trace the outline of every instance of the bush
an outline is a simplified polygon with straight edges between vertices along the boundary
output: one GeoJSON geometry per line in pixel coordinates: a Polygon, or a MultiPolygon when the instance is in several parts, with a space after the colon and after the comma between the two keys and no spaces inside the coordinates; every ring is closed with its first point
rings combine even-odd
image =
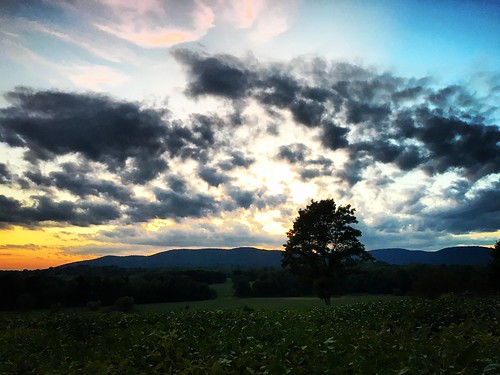
{"type": "Polygon", "coordinates": [[[62,304],[58,302],[59,303],[53,303],[50,307],[50,311],[53,313],[59,312],[63,309],[63,305],[62,304]]]}
{"type": "Polygon", "coordinates": [[[129,296],[125,296],[118,298],[114,303],[114,309],[118,311],[127,312],[129,312],[133,311],[135,303],[133,298],[129,296]]]}
{"type": "Polygon", "coordinates": [[[90,311],[98,311],[100,309],[101,305],[101,301],[99,300],[97,301],[88,301],[87,304],[87,309],[90,311]]]}

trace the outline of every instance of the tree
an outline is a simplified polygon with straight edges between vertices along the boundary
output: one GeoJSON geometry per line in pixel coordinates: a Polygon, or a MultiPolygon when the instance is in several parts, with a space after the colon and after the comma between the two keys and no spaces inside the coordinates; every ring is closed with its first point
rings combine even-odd
{"type": "Polygon", "coordinates": [[[500,292],[500,238],[491,250],[490,252],[491,258],[489,265],[489,273],[490,283],[494,292],[500,292]]]}
{"type": "Polygon", "coordinates": [[[336,284],[340,282],[354,265],[373,259],[371,255],[365,251],[364,246],[358,239],[362,234],[360,230],[354,228],[349,224],[356,224],[357,220],[354,214],[355,209],[347,205],[337,207],[333,199],[328,199],[319,201],[313,201],[304,209],[300,209],[291,229],[287,233],[288,240],[283,253],[282,266],[289,269],[292,273],[298,275],[304,280],[313,284],[319,297],[323,299],[326,305],[330,305],[330,301],[336,284]]]}

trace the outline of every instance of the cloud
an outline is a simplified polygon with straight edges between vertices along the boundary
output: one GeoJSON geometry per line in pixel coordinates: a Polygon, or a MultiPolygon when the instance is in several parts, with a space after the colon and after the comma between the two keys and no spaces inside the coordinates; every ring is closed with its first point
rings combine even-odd
{"type": "Polygon", "coordinates": [[[185,92],[188,98],[216,104],[214,112],[194,113],[175,120],[169,108],[154,108],[93,93],[77,93],[19,88],[6,94],[10,106],[0,110],[0,141],[9,148],[22,150],[30,169],[14,173],[9,164],[0,164],[0,181],[7,186],[0,215],[5,226],[11,223],[33,226],[56,222],[83,226],[107,223],[124,225],[172,218],[178,226],[244,212],[250,226],[263,227],[252,215],[271,208],[279,212],[274,224],[281,226],[291,214],[286,212],[307,199],[330,196],[363,204],[376,230],[392,238],[405,233],[440,231],[449,227],[452,233],[465,233],[482,229],[492,231],[500,209],[493,204],[488,207],[484,202],[497,198],[494,188],[484,188],[500,173],[499,128],[491,123],[493,108],[462,86],[439,87],[432,80],[398,77],[389,72],[382,73],[356,65],[303,57],[283,62],[261,62],[251,56],[211,55],[177,49],[172,55],[184,66],[188,78],[185,92]],[[11,189],[25,189],[23,201],[11,189]],[[384,206],[386,220],[376,220],[381,211],[384,206]],[[407,185],[419,187],[405,192],[407,185]],[[470,220],[456,220],[465,214],[470,220]]]}
{"type": "Polygon", "coordinates": [[[286,203],[288,198],[283,194],[271,194],[263,188],[255,189],[250,189],[233,185],[224,186],[227,195],[231,200],[228,199],[224,201],[222,206],[225,211],[232,211],[240,209],[249,209],[252,207],[261,210],[273,208],[286,203]]]}
{"type": "Polygon", "coordinates": [[[82,199],[86,199],[93,196],[116,200],[122,203],[129,201],[133,195],[131,191],[124,185],[115,183],[112,181],[92,177],[93,172],[93,168],[89,165],[85,163],[62,163],[61,170],[51,172],[45,175],[38,171],[27,171],[24,176],[30,181],[39,186],[52,187],[56,187],[57,189],[67,191],[82,199]]]}
{"type": "Polygon", "coordinates": [[[170,190],[158,188],[154,190],[155,197],[154,201],[138,199],[130,203],[128,209],[124,210],[129,222],[145,222],[155,218],[164,219],[168,218],[177,219],[189,217],[206,217],[219,211],[217,200],[212,196],[205,194],[191,192],[187,193],[182,193],[170,190]]]}
{"type": "Polygon", "coordinates": [[[213,187],[218,187],[218,186],[227,182],[230,180],[227,176],[218,172],[217,169],[210,167],[201,167],[198,172],[198,173],[202,180],[203,180],[213,187]]]}
{"type": "Polygon", "coordinates": [[[233,99],[241,98],[246,95],[246,91],[252,77],[252,73],[244,68],[244,64],[235,57],[228,55],[219,55],[215,57],[205,56],[183,49],[178,49],[171,52],[175,59],[183,64],[188,70],[188,76],[190,79],[187,90],[189,95],[196,96],[207,94],[216,95],[233,99]]]}
{"type": "Polygon", "coordinates": [[[388,73],[381,73],[348,63],[329,63],[316,58],[312,62],[300,57],[288,63],[261,63],[250,57],[241,59],[230,55],[205,55],[185,50],[176,50],[173,55],[186,69],[189,79],[186,92],[193,97],[213,95],[233,100],[239,103],[253,99],[269,110],[288,110],[295,122],[309,128],[319,128],[322,134],[320,138],[322,146],[333,151],[343,149],[349,153],[349,160],[338,174],[353,185],[361,180],[361,175],[366,168],[376,162],[394,165],[404,171],[420,169],[431,175],[443,174],[449,171],[460,170],[472,181],[476,181],[487,175],[500,172],[500,131],[498,126],[484,124],[489,113],[494,113],[496,108],[483,105],[483,100],[459,85],[437,89],[428,79],[401,78],[388,73]]]}
{"type": "Polygon", "coordinates": [[[297,144],[286,145],[280,146],[279,151],[277,158],[282,160],[286,160],[292,164],[297,163],[302,163],[305,161],[306,157],[310,152],[309,148],[305,145],[301,143],[295,143],[297,144]]]}
{"type": "Polygon", "coordinates": [[[322,156],[315,159],[311,157],[312,150],[302,143],[296,143],[294,144],[280,146],[278,153],[276,157],[279,160],[286,160],[295,167],[295,170],[303,181],[307,181],[320,176],[332,176],[333,174],[332,168],[334,163],[329,159],[322,156]]]}
{"type": "Polygon", "coordinates": [[[33,196],[32,199],[34,203],[30,206],[23,206],[22,203],[15,199],[0,195],[0,226],[9,226],[13,224],[32,226],[36,225],[42,222],[61,222],[79,226],[99,225],[120,218],[120,212],[118,208],[112,204],[87,202],[75,203],[68,201],[63,201],[57,202],[46,196],[33,196]]]}
{"type": "Polygon", "coordinates": [[[448,209],[433,210],[427,215],[427,219],[423,225],[427,228],[440,231],[446,231],[451,233],[491,232],[500,230],[500,183],[497,182],[489,188],[477,190],[471,198],[464,197],[458,200],[456,206],[448,209]]]}
{"type": "Polygon", "coordinates": [[[0,163],[0,183],[5,183],[9,181],[10,181],[11,177],[12,177],[11,174],[8,169],[6,164],[2,163],[0,163]]]}
{"type": "Polygon", "coordinates": [[[175,171],[170,171],[169,160],[183,161],[190,159],[199,164],[199,177],[215,187],[230,180],[223,168],[208,167],[207,161],[216,153],[222,152],[227,170],[250,165],[254,161],[238,151],[225,151],[219,148],[219,133],[226,123],[216,115],[193,114],[183,121],[167,119],[168,109],[145,109],[137,103],[117,100],[106,96],[91,93],[83,94],[53,91],[36,91],[25,88],[19,88],[6,94],[11,106],[0,110],[0,141],[11,147],[24,149],[24,159],[32,165],[15,182],[5,164],[0,164],[1,181],[12,187],[18,182],[23,189],[38,192],[29,200],[22,202],[10,197],[4,197],[5,206],[1,209],[2,222],[33,226],[45,222],[58,222],[84,226],[118,221],[125,222],[143,222],[156,218],[170,218],[199,217],[213,214],[219,211],[219,202],[210,195],[200,193],[186,182],[182,165],[175,162],[175,171]],[[140,195],[135,194],[135,185],[143,185],[145,190],[140,195]],[[72,194],[73,202],[61,198],[63,192],[72,194]],[[170,186],[171,190],[163,189],[161,182],[170,186]],[[150,185],[156,179],[160,184],[150,185]]]}
{"type": "Polygon", "coordinates": [[[0,110],[0,140],[14,147],[23,147],[27,149],[25,159],[35,164],[40,160],[53,160],[56,156],[77,153],[89,160],[102,163],[111,171],[125,171],[128,178],[137,183],[142,183],[154,177],[157,173],[166,169],[166,163],[158,160],[167,149],[164,140],[167,133],[167,127],[160,113],[142,108],[136,103],[116,101],[106,96],[91,94],[80,94],[51,91],[41,91],[35,92],[26,88],[19,88],[6,94],[6,99],[11,102],[11,107],[0,110]],[[144,173],[146,164],[152,173],[144,173]]]}
{"type": "Polygon", "coordinates": [[[250,166],[255,162],[255,158],[244,155],[241,151],[231,151],[228,159],[221,161],[218,165],[221,169],[225,171],[229,171],[239,167],[246,168],[250,166]]]}
{"type": "Polygon", "coordinates": [[[104,7],[104,12],[109,16],[101,20],[98,14],[93,14],[93,24],[100,30],[144,48],[163,48],[186,42],[196,41],[206,34],[210,28],[214,26],[215,13],[212,8],[200,1],[186,2],[181,3],[172,1],[163,2],[151,0],[135,4],[131,2],[121,2],[104,0],[100,2],[104,7]]]}
{"type": "Polygon", "coordinates": [[[192,114],[187,121],[173,121],[168,128],[165,141],[167,146],[168,152],[171,157],[179,157],[183,159],[190,159],[197,160],[204,163],[208,162],[209,151],[218,147],[218,142],[216,138],[216,132],[225,126],[224,120],[215,115],[192,114]]]}
{"type": "Polygon", "coordinates": [[[181,223],[174,227],[165,227],[156,232],[149,232],[138,229],[120,228],[113,231],[107,231],[100,234],[96,238],[105,242],[109,242],[167,247],[226,247],[249,246],[263,246],[269,248],[280,248],[283,240],[283,236],[279,236],[256,232],[252,228],[245,224],[230,220],[226,220],[223,227],[202,221],[183,224],[181,223]]]}

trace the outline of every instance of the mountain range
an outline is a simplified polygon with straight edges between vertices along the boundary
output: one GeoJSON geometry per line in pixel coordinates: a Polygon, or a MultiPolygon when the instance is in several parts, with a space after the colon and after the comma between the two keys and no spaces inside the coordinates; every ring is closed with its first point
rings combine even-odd
{"type": "MultiPolygon", "coordinates": [[[[86,265],[95,267],[112,266],[127,268],[178,268],[182,269],[191,268],[222,269],[249,268],[279,268],[281,264],[281,250],[264,250],[251,247],[240,247],[231,249],[208,248],[204,249],[182,249],[170,250],[147,256],[138,255],[124,256],[117,256],[109,255],[94,259],[65,264],[58,267],[69,267],[81,265],[86,265]]],[[[470,246],[466,247],[450,247],[435,251],[406,250],[401,248],[379,249],[370,251],[376,260],[392,264],[403,265],[407,264],[456,265],[485,265],[490,261],[489,248],[478,246],[470,246]]]]}

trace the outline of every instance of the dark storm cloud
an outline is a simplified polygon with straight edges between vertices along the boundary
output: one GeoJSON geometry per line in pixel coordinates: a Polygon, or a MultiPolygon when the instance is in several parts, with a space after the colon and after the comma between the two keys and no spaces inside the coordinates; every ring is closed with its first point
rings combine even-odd
{"type": "Polygon", "coordinates": [[[235,189],[233,189],[229,191],[229,195],[234,201],[234,202],[238,208],[248,208],[254,203],[256,199],[256,195],[255,192],[243,190],[235,189]]]}
{"type": "Polygon", "coordinates": [[[234,169],[238,167],[247,168],[255,162],[255,158],[244,155],[241,151],[234,151],[230,153],[230,158],[223,161],[218,164],[218,165],[222,170],[229,171],[234,169]]]}
{"type": "Polygon", "coordinates": [[[496,126],[488,126],[481,124],[468,123],[455,118],[445,117],[435,111],[421,110],[419,114],[421,125],[413,129],[414,138],[424,143],[430,158],[424,163],[424,168],[432,174],[443,173],[453,167],[463,168],[468,176],[473,179],[486,175],[500,172],[500,129],[496,126]]]}
{"type": "Polygon", "coordinates": [[[167,180],[169,187],[175,192],[181,194],[185,194],[187,191],[187,183],[184,179],[174,176],[169,176],[167,180]]]}
{"type": "Polygon", "coordinates": [[[24,174],[26,178],[37,185],[43,187],[56,187],[59,189],[67,191],[81,198],[86,198],[90,196],[103,196],[106,198],[111,198],[123,203],[130,201],[132,193],[124,185],[113,183],[112,181],[99,179],[91,177],[92,169],[89,165],[72,163],[65,163],[61,165],[61,170],[52,172],[44,176],[40,171],[29,171],[24,174]]]}
{"type": "Polygon", "coordinates": [[[472,198],[464,198],[458,202],[456,207],[438,212],[434,212],[428,215],[425,225],[434,230],[445,230],[454,233],[479,232],[484,231],[491,232],[500,230],[500,183],[497,183],[490,188],[477,191],[472,198]]]}
{"type": "Polygon", "coordinates": [[[354,158],[349,159],[343,169],[337,170],[335,174],[341,181],[345,181],[349,186],[353,186],[359,182],[363,180],[362,176],[363,172],[369,163],[366,159],[354,158]]]}
{"type": "Polygon", "coordinates": [[[17,200],[0,195],[0,226],[7,226],[13,224],[32,226],[43,222],[52,221],[70,224],[80,226],[86,226],[107,223],[120,217],[120,212],[118,208],[112,204],[102,203],[82,203],[78,204],[68,201],[56,202],[45,196],[36,196],[32,197],[35,203],[28,207],[24,206],[17,200]]]}
{"type": "MultiPolygon", "coordinates": [[[[141,222],[156,218],[169,218],[198,217],[217,211],[218,205],[214,198],[189,189],[184,179],[165,176],[169,169],[167,159],[192,159],[200,163],[200,175],[214,187],[230,179],[220,170],[205,166],[214,153],[219,152],[219,133],[226,123],[216,115],[193,114],[185,121],[166,119],[167,110],[144,109],[136,103],[121,101],[95,94],[80,94],[51,91],[34,91],[24,88],[19,88],[6,94],[11,106],[0,110],[0,140],[12,147],[26,148],[25,159],[32,163],[32,167],[14,181],[24,189],[35,189],[45,197],[31,197],[34,203],[27,205],[11,198],[3,197],[0,213],[1,221],[7,223],[34,226],[47,221],[53,221],[81,226],[114,222],[141,222]],[[144,184],[160,176],[172,190],[157,191],[153,202],[146,201],[134,194],[131,187],[135,184],[144,184]],[[73,202],[54,200],[58,191],[70,192],[75,197],[73,202]],[[42,172],[39,161],[50,161],[56,169],[49,172],[42,172]],[[58,163],[58,156],[70,156],[75,162],[58,163]],[[105,179],[100,177],[103,167],[112,174],[112,178],[105,179]]],[[[234,150],[227,161],[228,169],[250,165],[254,160],[234,150]]],[[[15,186],[5,165],[0,164],[0,181],[15,186]]]]}
{"type": "Polygon", "coordinates": [[[323,128],[323,134],[321,140],[323,145],[328,148],[334,150],[342,148],[346,148],[349,144],[347,137],[349,130],[346,128],[341,127],[336,125],[332,122],[325,122],[323,128]]]}
{"type": "Polygon", "coordinates": [[[325,109],[322,104],[311,100],[307,100],[299,99],[293,103],[290,107],[291,112],[294,118],[298,123],[302,123],[308,127],[314,127],[319,126],[325,109]]]}
{"type": "Polygon", "coordinates": [[[316,177],[332,175],[332,170],[333,162],[329,159],[322,157],[315,159],[309,158],[311,151],[307,146],[301,143],[297,143],[295,144],[285,145],[280,147],[276,158],[279,160],[285,160],[294,165],[296,171],[302,180],[306,181],[316,177]]]}
{"type": "Polygon", "coordinates": [[[279,108],[283,108],[288,107],[294,103],[300,90],[300,85],[295,78],[287,73],[285,66],[274,66],[270,69],[261,71],[262,78],[258,81],[252,82],[258,90],[256,96],[263,104],[275,106],[279,108]]]}
{"type": "Polygon", "coordinates": [[[211,186],[216,187],[229,181],[230,179],[229,177],[221,173],[216,169],[211,167],[201,167],[198,172],[199,177],[206,182],[211,186]]]}
{"type": "Polygon", "coordinates": [[[310,152],[310,149],[305,145],[301,143],[295,143],[297,144],[284,145],[280,147],[277,157],[278,159],[285,160],[293,164],[299,163],[303,163],[310,152]]]}
{"type": "Polygon", "coordinates": [[[317,169],[310,168],[306,168],[300,171],[300,178],[305,181],[321,176],[321,172],[317,169]]]}
{"type": "Polygon", "coordinates": [[[387,119],[391,112],[390,108],[386,105],[379,106],[375,105],[371,105],[367,103],[363,103],[352,101],[348,101],[346,104],[346,121],[349,123],[358,124],[362,122],[369,122],[373,124],[379,124],[387,119]]]}
{"type": "Polygon", "coordinates": [[[217,148],[217,141],[216,136],[218,131],[226,125],[223,120],[215,115],[210,115],[192,114],[186,122],[177,121],[173,121],[168,127],[165,141],[169,155],[172,157],[179,157],[183,159],[192,159],[206,163],[209,159],[210,150],[217,148]]]}
{"type": "Polygon", "coordinates": [[[177,192],[172,190],[156,189],[155,194],[156,200],[152,202],[148,201],[141,201],[137,200],[125,211],[131,222],[145,222],[151,219],[157,218],[164,219],[168,218],[177,219],[188,217],[202,217],[218,211],[218,202],[212,196],[196,193],[187,194],[177,192]]]}
{"type": "Polygon", "coordinates": [[[225,201],[223,205],[223,210],[231,211],[242,208],[246,209],[252,206],[259,209],[274,208],[286,202],[288,198],[284,194],[272,195],[268,195],[265,189],[260,189],[250,190],[230,185],[225,187],[225,191],[232,200],[225,201]]]}
{"type": "Polygon", "coordinates": [[[12,177],[11,174],[8,169],[6,164],[2,163],[0,163],[0,183],[7,183],[11,178],[12,177]]]}
{"type": "Polygon", "coordinates": [[[195,96],[207,94],[216,95],[233,99],[245,96],[248,84],[251,79],[251,74],[237,58],[229,55],[205,56],[186,50],[179,49],[172,52],[173,56],[181,63],[188,68],[190,80],[187,91],[191,95],[195,96]]]}
{"type": "MultiPolygon", "coordinates": [[[[375,162],[394,164],[404,171],[422,169],[431,175],[444,173],[451,170],[462,170],[471,181],[487,175],[500,172],[500,132],[498,126],[486,126],[485,119],[497,109],[484,105],[483,100],[460,85],[438,87],[428,78],[419,79],[398,77],[390,73],[381,73],[348,63],[332,63],[319,59],[295,59],[288,63],[260,63],[252,59],[239,59],[233,56],[221,55],[208,56],[186,51],[178,50],[173,54],[187,69],[189,78],[188,91],[191,95],[218,95],[242,102],[245,98],[258,100],[270,114],[279,110],[288,110],[296,122],[307,127],[321,127],[321,145],[332,150],[347,149],[350,160],[343,171],[337,174],[345,177],[348,183],[353,184],[360,180],[364,169],[375,162]],[[217,85],[211,80],[212,72],[217,72],[217,85]]],[[[304,171],[304,177],[313,176],[316,172],[304,171]]],[[[279,134],[276,127],[275,135],[279,134]]]]}
{"type": "Polygon", "coordinates": [[[116,101],[108,97],[90,94],[79,94],[50,91],[33,91],[26,88],[19,88],[6,94],[6,99],[11,103],[11,107],[0,110],[0,140],[14,147],[24,147],[28,149],[25,158],[35,164],[38,160],[51,160],[60,155],[78,153],[88,159],[105,164],[110,171],[125,170],[127,159],[132,161],[133,168],[127,175],[133,182],[142,183],[156,176],[160,172],[166,169],[166,164],[156,160],[167,150],[163,140],[166,136],[167,129],[159,113],[152,110],[142,109],[136,103],[116,101]],[[150,166],[154,166],[149,174],[142,171],[150,166]]]}
{"type": "Polygon", "coordinates": [[[307,159],[300,170],[298,171],[301,179],[305,181],[318,177],[323,176],[333,176],[334,174],[333,165],[333,161],[324,157],[321,157],[317,159],[307,159]]]}

